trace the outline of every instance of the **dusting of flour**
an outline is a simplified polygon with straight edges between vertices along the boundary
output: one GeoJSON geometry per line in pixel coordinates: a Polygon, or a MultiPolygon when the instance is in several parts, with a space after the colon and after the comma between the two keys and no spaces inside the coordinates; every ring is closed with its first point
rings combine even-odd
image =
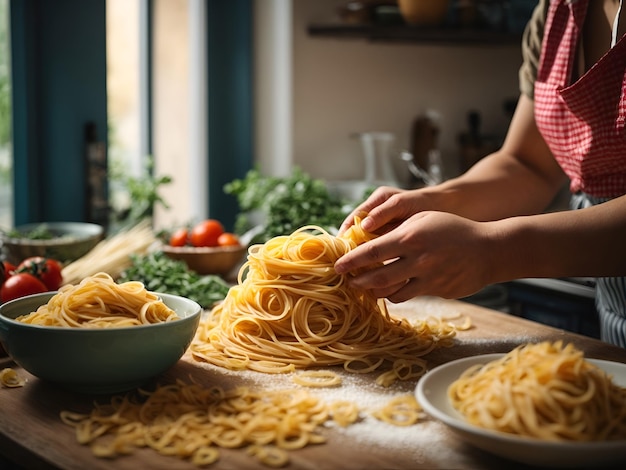
{"type": "Polygon", "coordinates": [[[213,376],[213,381],[225,388],[247,386],[255,390],[274,390],[294,388],[304,388],[328,404],[338,401],[348,401],[356,404],[360,410],[358,422],[343,428],[333,422],[327,422],[328,439],[334,442],[367,447],[369,452],[387,454],[397,452],[410,457],[415,464],[435,463],[440,468],[462,468],[468,459],[450,445],[450,433],[443,424],[421,413],[419,422],[410,426],[398,426],[380,421],[372,416],[373,412],[385,406],[394,397],[415,393],[416,381],[399,382],[389,387],[382,387],[375,382],[378,373],[368,374],[358,374],[350,373],[338,367],[325,369],[337,373],[341,378],[341,385],[333,387],[306,387],[295,384],[292,377],[300,372],[290,374],[265,374],[252,371],[230,371],[201,362],[202,367],[213,376]]]}

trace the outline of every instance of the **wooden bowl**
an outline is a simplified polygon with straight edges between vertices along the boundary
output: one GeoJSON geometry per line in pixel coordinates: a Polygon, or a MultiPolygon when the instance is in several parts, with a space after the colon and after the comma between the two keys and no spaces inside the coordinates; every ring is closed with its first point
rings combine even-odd
{"type": "Polygon", "coordinates": [[[191,270],[203,275],[210,274],[225,275],[236,269],[244,259],[247,250],[246,246],[203,247],[193,247],[189,246],[175,247],[168,245],[163,245],[162,250],[167,256],[173,259],[184,261],[191,270]]]}

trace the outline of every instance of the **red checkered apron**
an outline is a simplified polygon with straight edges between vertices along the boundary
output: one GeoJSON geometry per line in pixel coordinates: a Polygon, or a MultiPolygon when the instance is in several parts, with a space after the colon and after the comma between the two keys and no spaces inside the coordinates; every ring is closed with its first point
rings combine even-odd
{"type": "Polygon", "coordinates": [[[542,53],[535,88],[535,117],[540,130],[558,162],[570,179],[572,193],[582,191],[589,195],[597,197],[615,197],[626,193],[626,42],[623,38],[589,70],[575,82],[571,83],[577,56],[588,0],[557,0],[550,3],[546,24],[542,53]]]}
{"type": "MultiPolygon", "coordinates": [[[[540,131],[555,157],[569,178],[571,191],[587,206],[626,194],[626,39],[622,38],[595,64],[577,80],[573,81],[588,0],[553,0],[550,4],[546,21],[541,57],[535,87],[535,118],[540,131]]],[[[596,285],[596,300],[602,339],[626,347],[626,277],[614,278],[598,278],[596,285]]]]}

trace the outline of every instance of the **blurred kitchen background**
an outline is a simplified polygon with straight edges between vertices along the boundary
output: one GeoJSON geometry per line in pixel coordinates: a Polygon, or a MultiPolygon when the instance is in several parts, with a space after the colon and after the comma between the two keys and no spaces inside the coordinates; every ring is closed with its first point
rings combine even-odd
{"type": "MultiPolygon", "coordinates": [[[[112,214],[152,212],[155,227],[168,227],[210,216],[232,224],[237,209],[234,200],[223,194],[223,185],[255,167],[265,175],[286,176],[296,168],[327,182],[333,190],[357,199],[370,182],[412,187],[458,175],[502,142],[517,100],[522,30],[537,0],[401,0],[397,1],[287,0],[0,0],[0,228],[44,220],[89,220],[109,225],[112,214]]],[[[470,301],[587,334],[597,336],[592,281],[587,279],[521,281],[486,289],[470,301]]],[[[566,193],[554,203],[555,208],[567,207],[566,193]]]]}
{"type": "MultiPolygon", "coordinates": [[[[422,3],[445,5],[445,15],[426,24],[407,24],[396,1],[294,0],[240,0],[240,26],[249,28],[250,54],[239,59],[249,61],[250,97],[251,122],[241,122],[242,140],[251,127],[250,161],[267,174],[285,175],[296,165],[313,177],[336,181],[356,181],[365,179],[366,163],[362,133],[384,133],[388,141],[387,153],[397,185],[408,186],[416,183],[399,151],[419,149],[431,124],[442,178],[458,175],[474,159],[498,145],[507,128],[518,93],[521,32],[536,0],[432,0],[422,3]]],[[[220,14],[202,0],[56,0],[56,8],[106,15],[106,81],[107,129],[92,127],[91,141],[105,143],[110,172],[121,171],[139,177],[145,172],[147,153],[154,159],[154,173],[172,176],[173,183],[160,188],[172,209],[156,212],[156,223],[168,224],[200,216],[206,209],[207,192],[189,188],[207,186],[203,179],[208,145],[205,126],[208,116],[203,104],[212,75],[206,59],[210,23],[203,21],[206,15],[220,14]]],[[[1,76],[9,77],[9,0],[0,0],[1,76]]],[[[23,4],[44,14],[46,1],[25,0],[13,3],[15,8],[23,4]]],[[[10,166],[6,131],[0,165],[5,176],[10,166]]],[[[3,196],[2,225],[11,225],[9,198],[3,196]]],[[[238,21],[235,7],[223,21],[238,21]]],[[[417,154],[420,164],[428,167],[428,160],[417,154]]],[[[6,97],[10,81],[1,82],[6,97]]],[[[65,21],[79,20],[81,16],[69,15],[65,21]]]]}

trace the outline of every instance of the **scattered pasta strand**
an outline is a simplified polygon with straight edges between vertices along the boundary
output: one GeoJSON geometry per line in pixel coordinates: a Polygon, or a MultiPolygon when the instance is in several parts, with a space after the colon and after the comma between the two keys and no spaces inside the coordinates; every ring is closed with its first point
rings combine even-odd
{"type": "Polygon", "coordinates": [[[265,465],[276,468],[285,466],[289,461],[288,455],[285,450],[274,446],[264,446],[255,444],[249,447],[247,451],[249,455],[255,456],[259,461],[265,465]]]}
{"type": "Polygon", "coordinates": [[[65,327],[101,328],[139,325],[172,321],[180,317],[171,309],[154,293],[147,291],[141,282],[131,281],[118,284],[107,273],[99,273],[84,279],[77,285],[66,284],[43,305],[34,312],[16,318],[17,321],[39,325],[65,327]]]}
{"type": "Polygon", "coordinates": [[[422,410],[414,395],[402,395],[392,399],[382,408],[374,412],[373,416],[381,421],[398,426],[409,426],[418,422],[422,410]]]}
{"type": "Polygon", "coordinates": [[[355,403],[346,401],[335,401],[330,406],[330,413],[334,422],[343,427],[345,427],[356,422],[359,416],[359,411],[358,407],[355,403]]]}
{"type": "Polygon", "coordinates": [[[448,396],[453,406],[471,423],[487,429],[552,441],[593,441],[626,439],[626,388],[617,386],[606,372],[586,360],[582,352],[570,344],[564,346],[561,341],[522,345],[495,361],[469,368],[448,388],[448,396]]]}
{"type": "Polygon", "coordinates": [[[389,385],[396,380],[418,377],[426,371],[426,364],[422,357],[438,347],[451,346],[456,332],[454,325],[441,321],[425,320],[412,325],[405,319],[394,318],[388,313],[384,300],[375,298],[370,292],[350,288],[347,281],[350,274],[340,275],[335,272],[334,263],[344,254],[376,236],[363,231],[358,220],[342,237],[333,236],[317,226],[305,226],[286,236],[275,237],[264,244],[250,247],[247,260],[239,271],[238,284],[230,289],[224,301],[216,306],[202,321],[195,339],[190,348],[193,358],[233,370],[248,369],[268,373],[283,373],[310,367],[341,365],[348,371],[360,373],[372,372],[383,367],[399,368],[380,383],[389,385]]]}
{"type": "Polygon", "coordinates": [[[0,371],[0,383],[3,387],[8,388],[14,388],[23,387],[26,383],[25,379],[21,378],[14,369],[10,368],[5,368],[0,371]]]}
{"type": "Polygon", "coordinates": [[[247,447],[264,464],[277,467],[285,464],[288,460],[287,451],[325,442],[325,438],[321,433],[321,425],[330,419],[330,407],[306,391],[293,389],[255,392],[244,387],[226,391],[219,387],[205,388],[197,384],[178,380],[175,384],[161,385],[151,392],[143,390],[138,397],[129,394],[115,397],[107,404],[97,404],[88,415],[63,410],[60,417],[64,423],[75,428],[77,441],[90,447],[95,456],[112,457],[128,454],[138,447],[148,447],[162,454],[188,459],[197,465],[206,465],[219,459],[219,448],[238,448],[247,447]]]}
{"type": "Polygon", "coordinates": [[[336,372],[328,370],[307,370],[293,376],[293,380],[296,384],[309,387],[332,387],[341,385],[341,377],[336,372]]]}

